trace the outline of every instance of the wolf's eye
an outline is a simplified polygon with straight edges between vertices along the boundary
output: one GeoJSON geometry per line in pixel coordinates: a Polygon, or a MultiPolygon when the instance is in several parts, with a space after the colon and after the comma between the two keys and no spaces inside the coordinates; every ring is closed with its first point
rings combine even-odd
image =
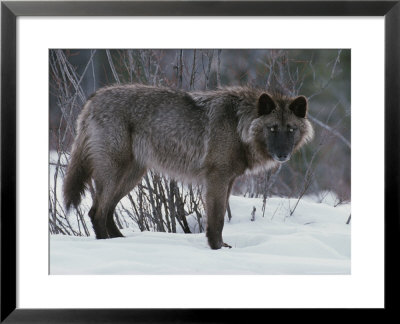
{"type": "Polygon", "coordinates": [[[274,132],[276,130],[275,127],[271,127],[270,130],[272,132],[274,132]]]}
{"type": "Polygon", "coordinates": [[[293,132],[295,130],[293,128],[289,128],[289,132],[293,132]]]}

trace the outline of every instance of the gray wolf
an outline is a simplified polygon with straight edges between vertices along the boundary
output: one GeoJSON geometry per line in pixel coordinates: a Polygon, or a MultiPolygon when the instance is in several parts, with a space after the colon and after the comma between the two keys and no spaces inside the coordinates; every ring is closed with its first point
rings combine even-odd
{"type": "Polygon", "coordinates": [[[206,237],[212,250],[230,246],[223,241],[222,234],[224,218],[231,189],[235,179],[246,172],[252,172],[262,169],[267,170],[289,160],[292,154],[313,137],[313,128],[307,118],[308,103],[304,96],[292,97],[248,87],[235,87],[203,92],[188,92],[167,88],[132,84],[106,87],[99,90],[88,99],[78,118],[77,131],[63,188],[66,207],[78,206],[87,184],[93,180],[95,190],[93,204],[89,213],[97,239],[103,239],[123,236],[113,221],[113,212],[118,202],[137,185],[147,170],[153,169],[176,179],[203,184],[205,189],[205,208],[207,219],[206,237]]]}

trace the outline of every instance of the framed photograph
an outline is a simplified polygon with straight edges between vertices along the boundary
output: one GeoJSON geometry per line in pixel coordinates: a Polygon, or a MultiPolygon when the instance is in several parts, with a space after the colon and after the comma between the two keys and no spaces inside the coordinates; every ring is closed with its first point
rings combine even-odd
{"type": "Polygon", "coordinates": [[[34,2],[6,1],[2,2],[1,205],[1,321],[13,322],[232,322],[239,315],[263,314],[272,309],[375,309],[386,313],[394,309],[393,290],[398,285],[393,263],[399,236],[398,180],[399,110],[400,5],[398,1],[214,1],[34,2]]]}

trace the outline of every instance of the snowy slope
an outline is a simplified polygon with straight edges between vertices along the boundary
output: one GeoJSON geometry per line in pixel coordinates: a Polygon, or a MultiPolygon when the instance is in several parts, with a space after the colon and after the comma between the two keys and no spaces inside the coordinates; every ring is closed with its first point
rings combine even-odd
{"type": "MultiPolygon", "coordinates": [[[[178,234],[134,231],[134,229],[127,229],[123,232],[126,237],[106,240],[96,240],[92,237],[77,237],[58,235],[50,235],[50,274],[232,274],[350,274],[350,253],[351,249],[350,238],[351,226],[346,224],[350,211],[350,204],[333,207],[328,198],[320,204],[310,197],[302,198],[293,215],[289,216],[296,203],[297,199],[279,198],[271,198],[267,200],[267,207],[263,218],[261,208],[263,200],[257,199],[232,196],[230,200],[233,217],[229,223],[226,218],[223,234],[224,241],[232,246],[232,249],[210,250],[204,233],[194,234],[178,234]],[[250,220],[253,205],[257,209],[254,222],[250,220]]],[[[189,221],[193,224],[197,223],[194,219],[189,221]]]]}

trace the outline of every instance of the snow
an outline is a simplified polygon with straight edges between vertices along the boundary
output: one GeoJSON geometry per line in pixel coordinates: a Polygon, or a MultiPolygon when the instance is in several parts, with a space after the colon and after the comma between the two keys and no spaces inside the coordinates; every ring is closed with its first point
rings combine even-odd
{"type": "MultiPolygon", "coordinates": [[[[309,196],[300,200],[293,214],[289,213],[296,207],[297,199],[276,197],[267,199],[264,217],[262,211],[262,199],[231,196],[230,203],[233,217],[230,222],[226,217],[223,233],[224,241],[233,247],[212,251],[209,247],[204,233],[185,234],[181,233],[141,232],[132,226],[122,231],[125,237],[105,240],[97,240],[93,237],[84,237],[57,235],[50,235],[50,274],[147,274],[161,275],[182,274],[289,274],[293,275],[308,274],[350,274],[351,254],[351,225],[346,223],[350,214],[350,203],[335,206],[335,199],[326,194],[327,200],[309,196]],[[251,221],[251,212],[256,207],[255,221],[251,221]]],[[[198,225],[193,216],[188,216],[188,222],[193,226],[198,225]]]]}

